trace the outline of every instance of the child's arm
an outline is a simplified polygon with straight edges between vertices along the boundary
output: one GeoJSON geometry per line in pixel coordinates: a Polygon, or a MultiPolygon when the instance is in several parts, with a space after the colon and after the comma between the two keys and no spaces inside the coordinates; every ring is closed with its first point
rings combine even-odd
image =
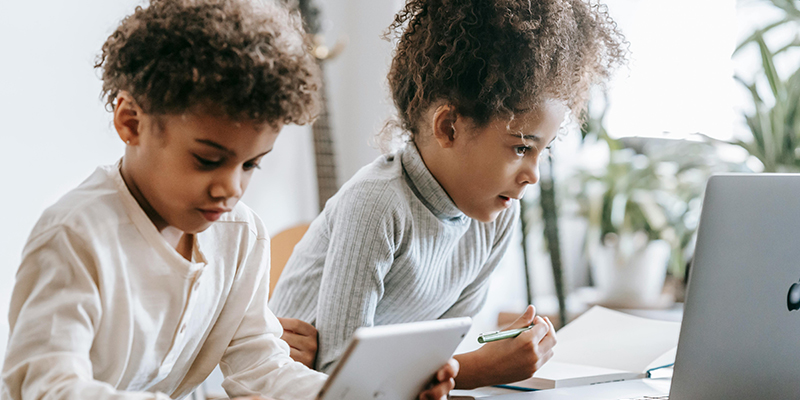
{"type": "Polygon", "coordinates": [[[316,324],[319,334],[319,343],[316,367],[321,371],[330,372],[339,360],[355,330],[360,327],[374,325],[375,312],[384,290],[383,278],[393,264],[396,232],[400,230],[392,209],[395,204],[390,193],[385,192],[391,189],[364,185],[360,187],[353,187],[340,194],[337,205],[332,212],[328,214],[329,240],[318,297],[316,324]]]}
{"type": "Polygon", "coordinates": [[[90,355],[96,330],[102,317],[113,318],[113,316],[103,316],[97,283],[98,278],[91,251],[85,240],[67,228],[58,226],[31,238],[25,250],[12,296],[9,315],[10,335],[2,375],[4,389],[1,398],[14,400],[47,398],[52,399],[90,399],[141,400],[148,399],[169,400],[168,396],[161,393],[131,392],[118,391],[112,385],[93,379],[93,367],[90,355]]]}
{"type": "Polygon", "coordinates": [[[499,216],[494,224],[495,236],[491,251],[478,275],[461,293],[456,301],[440,318],[451,318],[467,316],[473,316],[478,313],[485,303],[489,287],[489,278],[505,255],[517,226],[520,210],[518,202],[515,202],[511,208],[499,216]]]}
{"type": "Polygon", "coordinates": [[[282,328],[278,320],[267,306],[269,273],[267,268],[269,243],[266,237],[258,240],[253,251],[248,256],[248,261],[242,268],[249,272],[258,271],[256,276],[243,276],[239,279],[256,279],[259,284],[235,333],[220,362],[220,367],[225,377],[222,386],[230,396],[247,396],[257,394],[277,398],[287,398],[299,400],[315,398],[327,378],[324,374],[311,370],[290,358],[290,347],[280,339],[282,328]]]}
{"type": "MultiPolygon", "coordinates": [[[[529,335],[521,335],[523,340],[516,339],[487,344],[477,351],[456,356],[461,365],[461,372],[456,380],[458,389],[462,389],[515,382],[530,377],[548,358],[552,347],[555,343],[555,329],[551,332],[546,331],[532,340],[526,339],[529,335]]],[[[496,221],[497,233],[491,253],[478,277],[465,288],[454,305],[444,314],[443,318],[475,315],[483,305],[488,291],[489,278],[508,248],[519,217],[519,207],[516,203],[512,209],[502,214],[496,221]]],[[[534,320],[535,310],[531,306],[509,329],[526,327],[534,320]]]]}

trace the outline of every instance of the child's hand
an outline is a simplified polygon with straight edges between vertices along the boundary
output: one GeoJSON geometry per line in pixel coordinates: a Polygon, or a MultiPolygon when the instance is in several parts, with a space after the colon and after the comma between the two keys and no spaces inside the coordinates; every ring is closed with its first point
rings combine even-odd
{"type": "Polygon", "coordinates": [[[450,359],[437,373],[428,389],[419,394],[419,400],[436,400],[446,398],[447,394],[455,387],[455,383],[454,379],[457,375],[459,370],[459,363],[454,359],[450,359]]]}
{"type": "Polygon", "coordinates": [[[515,382],[529,378],[548,360],[553,356],[553,348],[556,343],[555,329],[547,318],[536,317],[534,306],[528,306],[525,312],[512,324],[503,330],[522,328],[534,323],[533,328],[520,334],[517,338],[499,340],[485,344],[479,350],[457,356],[462,365],[462,372],[458,382],[458,388],[469,389],[477,387],[515,382]]]}
{"type": "Polygon", "coordinates": [[[294,360],[303,364],[313,369],[316,358],[318,346],[318,333],[315,327],[299,319],[285,318],[278,318],[284,330],[284,334],[280,337],[290,345],[290,357],[294,360]]]}
{"type": "Polygon", "coordinates": [[[553,348],[557,342],[554,328],[549,320],[535,315],[535,308],[529,305],[525,312],[511,325],[503,330],[522,328],[534,323],[534,327],[512,339],[501,340],[485,344],[479,351],[483,352],[487,358],[488,365],[493,367],[495,373],[501,377],[502,381],[509,383],[529,378],[548,360],[553,357],[553,348]]]}

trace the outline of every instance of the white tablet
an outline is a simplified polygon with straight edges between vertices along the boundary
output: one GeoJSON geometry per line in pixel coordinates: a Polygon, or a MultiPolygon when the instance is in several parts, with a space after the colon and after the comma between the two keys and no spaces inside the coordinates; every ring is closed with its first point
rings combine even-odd
{"type": "Polygon", "coordinates": [[[470,317],[458,318],[361,328],[356,330],[346,351],[320,392],[318,398],[322,400],[363,400],[370,399],[403,400],[415,399],[437,372],[452,356],[455,350],[468,331],[472,322],[470,317]]]}

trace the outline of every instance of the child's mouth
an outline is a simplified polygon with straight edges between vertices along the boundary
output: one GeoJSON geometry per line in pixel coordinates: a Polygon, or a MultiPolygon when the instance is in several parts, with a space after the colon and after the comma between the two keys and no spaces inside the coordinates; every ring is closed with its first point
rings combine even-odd
{"type": "Polygon", "coordinates": [[[502,203],[502,206],[506,208],[510,207],[511,203],[511,198],[508,198],[510,197],[500,195],[499,197],[502,203]]]}
{"type": "Polygon", "coordinates": [[[197,209],[200,211],[204,218],[210,222],[213,222],[219,219],[224,213],[229,211],[230,210],[222,209],[197,209]]]}
{"type": "Polygon", "coordinates": [[[213,222],[217,220],[221,217],[222,213],[218,212],[210,211],[201,211],[202,214],[204,218],[210,222],[213,222]]]}

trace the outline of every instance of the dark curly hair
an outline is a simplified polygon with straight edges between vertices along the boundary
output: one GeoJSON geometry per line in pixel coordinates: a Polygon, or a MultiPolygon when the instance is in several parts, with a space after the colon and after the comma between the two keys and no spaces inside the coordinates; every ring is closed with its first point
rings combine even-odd
{"type": "Polygon", "coordinates": [[[303,124],[311,121],[318,113],[320,77],[318,65],[309,53],[309,44],[303,32],[300,18],[276,4],[256,4],[243,0],[151,0],[148,8],[137,7],[132,15],[124,18],[114,33],[109,36],[94,66],[102,69],[103,95],[111,109],[120,91],[129,92],[144,112],[161,115],[201,110],[240,120],[251,120],[261,123],[290,123],[303,124]]]}
{"type": "Polygon", "coordinates": [[[399,125],[412,140],[418,133],[420,119],[428,107],[441,100],[454,106],[458,114],[471,118],[476,125],[483,126],[495,117],[508,117],[534,110],[549,99],[563,101],[575,115],[581,115],[591,86],[608,78],[614,68],[624,62],[628,45],[603,6],[590,4],[583,0],[410,0],[395,17],[385,36],[399,38],[388,77],[391,92],[399,115],[399,125]]]}

